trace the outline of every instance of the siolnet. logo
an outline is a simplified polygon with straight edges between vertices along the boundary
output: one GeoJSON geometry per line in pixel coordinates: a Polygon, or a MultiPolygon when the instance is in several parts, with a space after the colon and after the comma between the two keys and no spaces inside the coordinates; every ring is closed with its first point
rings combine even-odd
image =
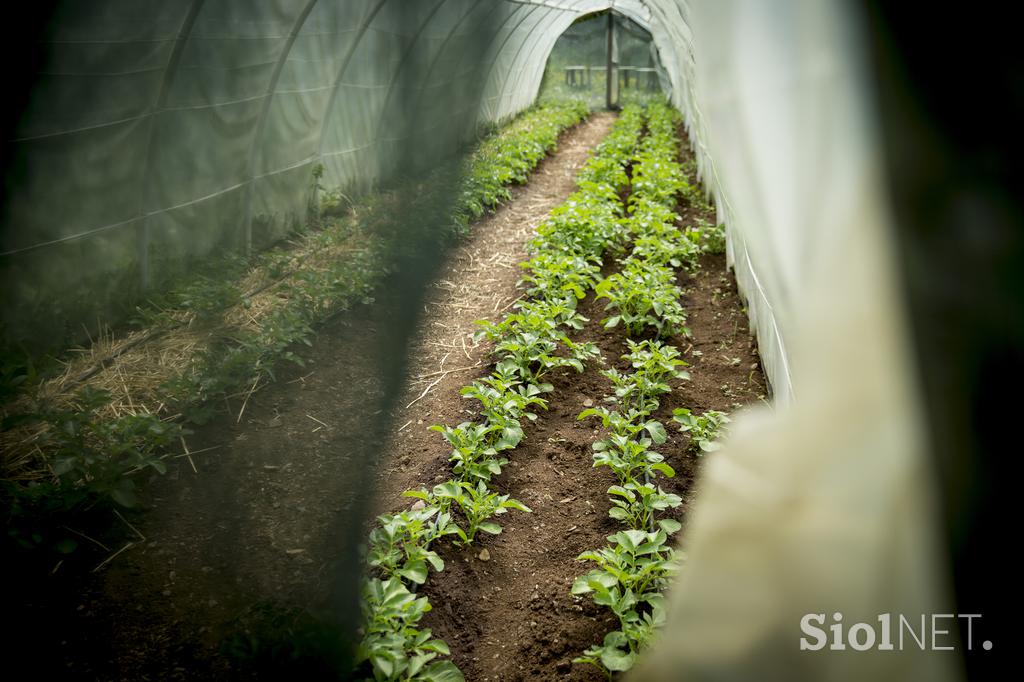
{"type": "MultiPolygon", "coordinates": [[[[806,613],[799,622],[802,635],[798,644],[801,651],[818,651],[826,649],[833,651],[851,650],[858,651],[901,651],[909,649],[939,651],[954,651],[958,645],[971,652],[977,645],[977,636],[975,630],[982,616],[978,614],[922,614],[915,616],[888,613],[878,614],[876,622],[857,622],[844,628],[842,612],[834,612],[831,617],[832,623],[826,627],[826,613],[806,613]],[[956,634],[959,620],[961,638],[956,634]]],[[[993,647],[993,642],[987,638],[979,642],[982,649],[989,652],[993,647]]]]}

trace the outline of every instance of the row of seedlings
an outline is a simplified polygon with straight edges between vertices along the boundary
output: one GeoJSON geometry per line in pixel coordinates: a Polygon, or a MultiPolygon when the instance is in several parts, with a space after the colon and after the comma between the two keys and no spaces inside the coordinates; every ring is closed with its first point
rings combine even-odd
{"type": "MultiPolygon", "coordinates": [[[[611,368],[602,372],[614,389],[604,400],[608,405],[582,411],[578,418],[599,418],[609,437],[594,443],[594,467],[609,467],[619,481],[609,489],[610,516],[623,524],[624,529],[608,537],[607,546],[581,554],[578,560],[596,563],[596,568],[574,581],[572,594],[590,594],[596,604],[609,608],[619,620],[619,629],[608,633],[601,644],[590,647],[573,662],[597,665],[610,679],[613,673],[631,669],[639,652],[647,646],[664,619],[663,591],[677,570],[677,558],[669,537],[680,529],[680,522],[666,515],[683,501],[678,495],[665,492],[657,483],[658,476],[674,477],[675,471],[653,447],[668,440],[664,424],[652,418],[662,395],[671,391],[670,381],[690,378],[678,349],[666,341],[675,334],[689,335],[685,311],[679,301],[683,293],[676,283],[675,268],[695,269],[702,246],[700,230],[677,228],[674,209],[680,192],[690,188],[678,160],[677,113],[665,104],[654,104],[648,108],[648,132],[634,161],[628,217],[624,220],[632,237],[632,251],[619,261],[620,269],[596,285],[598,299],[607,300],[605,327],[624,327],[628,352],[622,356],[632,370],[624,372],[611,368]]],[[[677,410],[675,418],[686,431],[690,412],[677,410]]]]}
{"type": "Polygon", "coordinates": [[[577,304],[598,282],[601,258],[608,246],[621,241],[624,208],[617,193],[629,183],[623,168],[631,158],[643,126],[642,112],[636,108],[625,111],[580,175],[579,189],[551,214],[531,243],[531,260],[521,265],[528,271],[520,283],[526,286],[526,295],[500,323],[481,322],[479,337],[491,340],[496,363],[491,373],[463,388],[462,396],[480,402],[480,419],[455,426],[433,425],[453,448],[450,459],[454,477],[430,490],[407,491],[404,495],[418,499],[411,509],[382,517],[370,534],[367,562],[373,574],[365,579],[362,594],[364,629],[356,660],[368,663],[375,680],[462,680],[462,674],[450,660],[434,660],[440,655],[451,655],[447,645],[417,624],[431,606],[427,598],[414,593],[427,579],[430,567],[442,572],[444,560],[429,547],[434,541],[449,535],[456,545],[471,545],[479,532],[498,535],[502,528],[494,519],[512,509],[529,512],[528,507],[493,488],[492,480],[509,461],[503,455],[517,446],[524,436],[522,419],[534,420],[534,409],[547,409],[545,395],[554,389],[544,378],[557,368],[568,367],[582,373],[585,362],[602,359],[593,343],[576,343],[567,335],[588,321],[577,312],[577,304]]]}
{"type": "Polygon", "coordinates": [[[484,140],[468,159],[453,217],[455,232],[462,234],[467,233],[470,224],[511,197],[511,186],[525,183],[533,170],[555,148],[561,133],[584,120],[590,114],[587,105],[579,100],[560,100],[541,104],[520,115],[499,133],[484,140]]]}

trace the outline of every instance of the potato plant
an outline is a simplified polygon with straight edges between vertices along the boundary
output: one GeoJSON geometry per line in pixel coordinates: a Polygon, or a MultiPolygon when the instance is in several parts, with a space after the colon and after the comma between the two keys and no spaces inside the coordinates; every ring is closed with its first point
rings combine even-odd
{"type": "Polygon", "coordinates": [[[699,267],[699,257],[702,251],[700,241],[701,233],[695,230],[689,229],[682,231],[677,228],[669,226],[659,233],[652,233],[636,239],[629,258],[675,268],[682,268],[692,271],[699,267]]]}
{"type": "Polygon", "coordinates": [[[435,487],[430,494],[414,491],[405,494],[432,502],[437,501],[443,508],[457,505],[468,523],[465,529],[455,526],[455,533],[460,539],[463,546],[473,542],[477,532],[481,531],[491,534],[501,534],[502,527],[491,518],[507,513],[510,508],[529,513],[531,511],[527,506],[507,495],[502,495],[489,489],[483,480],[474,484],[462,481],[448,481],[435,487]]]}
{"type": "Polygon", "coordinates": [[[701,247],[704,252],[712,254],[721,254],[726,252],[726,238],[724,224],[713,225],[705,220],[699,220],[696,231],[701,241],[701,247]]]}
{"type": "MultiPolygon", "coordinates": [[[[624,523],[631,528],[653,529],[656,519],[656,513],[679,507],[682,501],[681,496],[664,492],[660,487],[635,481],[629,481],[622,485],[609,487],[608,494],[613,496],[611,500],[612,506],[609,511],[609,516],[624,523]]],[[[664,531],[671,533],[678,529],[678,522],[672,519],[662,519],[657,522],[664,531]]]]}
{"type": "Polygon", "coordinates": [[[594,453],[593,457],[594,467],[608,466],[616,475],[621,485],[643,478],[653,478],[656,472],[670,478],[675,476],[675,470],[664,461],[664,456],[650,449],[652,442],[651,438],[632,439],[626,436],[613,435],[593,445],[594,453]]]}
{"type": "Polygon", "coordinates": [[[659,405],[658,396],[668,392],[672,389],[667,382],[671,379],[684,380],[691,378],[689,374],[684,368],[689,364],[679,358],[679,352],[675,347],[659,341],[646,340],[637,342],[627,338],[628,352],[621,357],[629,362],[634,371],[626,374],[614,368],[605,371],[601,374],[609,379],[614,387],[613,394],[607,397],[606,401],[614,403],[624,411],[634,411],[642,415],[653,413],[659,405]]]}
{"type": "Polygon", "coordinates": [[[52,470],[59,487],[71,498],[73,490],[83,492],[86,496],[101,499],[108,498],[122,507],[133,507],[137,502],[135,481],[128,475],[145,468],[164,474],[167,467],[159,453],[176,441],[184,432],[180,424],[165,422],[151,414],[125,415],[113,420],[96,419],[95,411],[111,400],[108,392],[87,388],[77,394],[75,409],[48,409],[42,414],[48,428],[43,437],[43,445],[53,452],[52,470]]]}
{"type": "MultiPolygon", "coordinates": [[[[607,466],[615,472],[620,483],[609,488],[610,504],[609,515],[625,525],[626,529],[608,538],[608,546],[580,555],[579,560],[595,562],[598,568],[578,578],[571,589],[575,595],[590,594],[596,603],[608,607],[618,618],[620,628],[607,634],[601,644],[590,647],[573,661],[595,665],[611,679],[612,673],[628,671],[665,617],[661,592],[678,567],[667,538],[681,527],[674,518],[657,518],[682,504],[679,496],[664,491],[655,481],[658,475],[673,477],[674,469],[650,447],[668,440],[664,425],[649,417],[660,405],[660,396],[671,390],[670,381],[690,378],[678,349],[659,340],[628,341],[628,351],[624,356],[633,371],[609,369],[602,373],[614,386],[605,401],[616,406],[587,409],[578,418],[598,417],[610,434],[594,444],[594,467],[607,466]]],[[[676,115],[667,105],[652,105],[648,110],[648,133],[634,159],[629,216],[622,221],[633,241],[632,250],[620,263],[622,270],[597,284],[596,291],[614,314],[602,321],[607,328],[622,324],[631,337],[653,328],[660,337],[687,331],[672,268],[696,266],[700,251],[699,232],[679,230],[674,224],[677,218],[673,210],[680,194],[691,190],[677,161],[678,148],[675,135],[676,115]]]]}
{"type": "Polygon", "coordinates": [[[600,259],[607,251],[621,248],[628,236],[628,230],[623,220],[624,208],[616,192],[611,186],[590,182],[582,182],[579,190],[570,195],[566,202],[555,208],[537,230],[537,237],[530,243],[533,253],[544,251],[576,255],[591,259],[600,259]]]}
{"type": "Polygon", "coordinates": [[[455,533],[455,527],[449,514],[434,506],[429,506],[419,510],[408,510],[392,515],[382,515],[378,517],[378,526],[370,533],[367,563],[377,569],[387,578],[398,576],[416,584],[424,584],[428,574],[428,563],[437,571],[444,571],[444,562],[437,553],[429,549],[430,543],[442,536],[455,533]]]}
{"type": "MultiPolygon", "coordinates": [[[[645,123],[646,116],[643,108],[633,103],[624,107],[611,131],[595,150],[594,158],[611,159],[623,166],[632,160],[645,123]]],[[[586,169],[581,174],[584,180],[588,179],[586,169]]]]}
{"type": "MultiPolygon", "coordinates": [[[[621,531],[609,537],[609,545],[599,550],[581,554],[577,559],[595,562],[598,568],[576,579],[572,588],[572,594],[591,594],[595,603],[609,608],[619,619],[620,629],[606,635],[601,645],[592,646],[573,662],[593,664],[604,670],[610,679],[612,672],[623,672],[631,669],[640,651],[651,641],[655,628],[664,623],[664,605],[661,593],[677,570],[674,551],[667,543],[669,533],[663,527],[651,532],[634,529],[621,531]]],[[[667,527],[678,529],[677,525],[667,527]]]]}
{"type": "Polygon", "coordinates": [[[356,663],[369,662],[372,667],[373,679],[379,682],[398,680],[417,680],[423,682],[462,682],[464,677],[451,661],[434,661],[438,655],[451,655],[446,642],[432,638],[431,630],[417,628],[417,624],[432,607],[426,597],[417,597],[398,577],[385,580],[370,578],[364,581],[361,600],[364,623],[364,636],[357,649],[356,663]]]}
{"type": "Polygon", "coordinates": [[[471,222],[510,197],[508,186],[525,182],[530,172],[554,147],[561,132],[584,119],[588,113],[586,105],[576,101],[545,103],[520,115],[518,119],[499,134],[491,136],[482,143],[467,162],[461,191],[454,213],[458,232],[465,232],[471,222]]]}
{"type": "Polygon", "coordinates": [[[453,471],[463,480],[487,482],[494,476],[500,474],[503,466],[509,462],[506,458],[499,457],[498,453],[515,447],[523,437],[521,428],[506,430],[497,425],[486,423],[463,422],[457,426],[433,425],[430,429],[440,432],[453,448],[449,461],[453,463],[453,471]]]}
{"type": "Polygon", "coordinates": [[[676,205],[679,194],[690,187],[680,165],[674,160],[675,152],[667,155],[660,149],[653,149],[639,155],[633,168],[632,187],[633,195],[664,206],[670,209],[676,205]]]}
{"type": "Polygon", "coordinates": [[[581,180],[607,185],[619,192],[629,184],[629,177],[620,159],[604,156],[595,156],[589,160],[579,174],[581,180]]]}
{"type": "Polygon", "coordinates": [[[462,397],[475,400],[480,403],[480,413],[490,424],[500,424],[503,428],[513,421],[518,425],[521,417],[532,421],[536,419],[537,414],[528,410],[533,407],[547,410],[547,401],[540,397],[541,389],[535,385],[522,383],[514,373],[495,370],[493,374],[475,381],[461,390],[462,397]]]}
{"type": "Polygon", "coordinates": [[[676,285],[674,272],[669,267],[645,261],[633,260],[625,263],[622,270],[601,281],[596,288],[597,298],[609,301],[604,308],[615,313],[601,321],[608,329],[622,324],[631,336],[639,336],[648,327],[654,330],[658,336],[669,336],[679,333],[690,335],[686,325],[686,314],[678,300],[684,292],[676,285]]]}
{"type": "Polygon", "coordinates": [[[667,206],[644,195],[633,193],[627,201],[629,218],[625,222],[635,240],[647,236],[656,236],[664,234],[667,230],[671,229],[678,218],[673,206],[667,206]]]}
{"type": "MultiPolygon", "coordinates": [[[[609,545],[596,551],[585,552],[577,558],[582,561],[591,561],[597,564],[597,568],[589,573],[576,579],[573,588],[573,594],[595,593],[595,602],[610,606],[621,617],[622,612],[667,586],[670,578],[678,568],[674,563],[675,553],[668,541],[669,534],[663,527],[653,531],[638,529],[623,530],[609,537],[609,545]]],[[[669,528],[678,528],[678,524],[667,524],[669,528]]]]}
{"type": "MultiPolygon", "coordinates": [[[[610,410],[602,406],[582,411],[576,419],[580,420],[590,417],[597,417],[602,421],[602,426],[610,431],[612,435],[625,437],[638,440],[644,437],[642,433],[647,432],[652,441],[658,444],[664,443],[668,438],[663,424],[655,420],[646,420],[647,414],[636,410],[631,410],[624,414],[616,410],[610,410]]],[[[608,441],[597,441],[602,444],[608,441]]]]}
{"type": "Polygon", "coordinates": [[[600,261],[593,255],[581,255],[560,253],[548,251],[540,251],[529,261],[519,264],[529,272],[520,280],[519,285],[527,285],[526,294],[531,297],[540,298],[562,298],[569,292],[578,299],[583,299],[588,291],[596,284],[600,270],[600,261]]]}
{"type": "Polygon", "coordinates": [[[576,343],[570,340],[561,327],[578,329],[586,319],[576,312],[574,295],[563,299],[534,301],[519,304],[519,310],[496,324],[485,321],[478,322],[482,328],[477,336],[496,342],[492,354],[498,358],[497,371],[504,373],[515,373],[524,382],[534,386],[544,392],[551,391],[551,386],[542,380],[553,368],[570,367],[579,372],[583,371],[584,363],[598,357],[599,351],[593,343],[576,343]]]}
{"type": "Polygon", "coordinates": [[[724,413],[713,410],[708,411],[698,416],[693,414],[688,408],[678,408],[673,411],[673,420],[679,424],[680,431],[689,433],[691,440],[691,447],[701,454],[718,450],[720,446],[716,441],[723,433],[731,419],[724,413]]]}

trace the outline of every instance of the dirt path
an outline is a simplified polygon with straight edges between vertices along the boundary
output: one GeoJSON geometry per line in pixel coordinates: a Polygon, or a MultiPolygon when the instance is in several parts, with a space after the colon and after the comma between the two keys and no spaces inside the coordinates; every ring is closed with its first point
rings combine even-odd
{"type": "Polygon", "coordinates": [[[539,223],[576,188],[575,177],[598,143],[606,136],[615,118],[611,113],[596,113],[560,140],[558,153],[544,161],[533,174],[528,185],[514,189],[513,198],[494,213],[477,223],[468,239],[452,255],[429,295],[409,361],[410,379],[399,408],[392,414],[397,432],[385,449],[390,465],[378,472],[379,508],[396,509],[396,498],[405,490],[445,479],[448,452],[437,433],[426,430],[431,424],[444,423],[454,424],[471,419],[471,404],[459,397],[459,389],[470,381],[489,372],[487,354],[471,340],[478,327],[475,320],[499,320],[522,294],[515,286],[524,271],[517,264],[527,260],[527,245],[539,223]]]}

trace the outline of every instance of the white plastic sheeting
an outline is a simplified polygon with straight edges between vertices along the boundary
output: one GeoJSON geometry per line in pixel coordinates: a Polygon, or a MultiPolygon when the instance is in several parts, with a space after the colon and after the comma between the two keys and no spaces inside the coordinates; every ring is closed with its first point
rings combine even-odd
{"type": "MultiPolygon", "coordinates": [[[[311,194],[313,168],[322,163],[326,187],[363,188],[407,162],[410,148],[428,160],[453,145],[450,130],[471,131],[470,118],[497,122],[517,113],[535,100],[548,55],[560,34],[578,17],[611,7],[652,32],[675,103],[686,113],[703,169],[731,227],[740,225],[712,163],[699,99],[704,81],[696,70],[687,3],[654,0],[105,0],[59,4],[47,45],[49,57],[15,137],[14,154],[21,173],[7,202],[0,239],[0,268],[8,309],[25,309],[28,320],[45,311],[63,317],[185,268],[195,259],[226,250],[242,251],[276,240],[302,219],[311,194]]],[[[759,334],[766,369],[780,400],[787,400],[792,388],[780,324],[779,254],[748,250],[748,230],[732,229],[738,275],[759,334]]],[[[770,245],[778,234],[773,220],[763,242],[770,245]]]]}
{"type": "Polygon", "coordinates": [[[672,95],[686,116],[705,180],[728,227],[730,257],[748,304],[764,363],[776,389],[776,411],[761,409],[738,419],[727,447],[708,460],[685,532],[687,563],[670,595],[669,622],[663,637],[631,679],[956,680],[959,676],[959,653],[932,650],[933,646],[961,649],[949,596],[946,556],[941,546],[935,484],[894,255],[892,219],[882,177],[878,133],[873,124],[870,92],[864,80],[862,17],[849,5],[803,0],[770,3],[734,0],[679,4],[678,9],[690,33],[677,63],[663,59],[676,87],[672,95]],[[822,630],[841,623],[845,650],[801,651],[802,620],[806,614],[822,614],[822,630]],[[893,635],[896,651],[879,649],[884,613],[900,628],[904,616],[915,632],[930,634],[937,614],[937,638],[917,647],[905,630],[893,635]],[[849,646],[848,632],[859,622],[858,644],[873,640],[865,651],[849,646]]]}
{"type": "Polygon", "coordinates": [[[46,44],[47,60],[13,140],[14,165],[0,233],[0,260],[5,308],[13,325],[46,316],[69,317],[98,303],[119,298],[211,254],[246,251],[276,240],[305,217],[317,165],[324,165],[324,186],[362,189],[393,172],[408,170],[411,160],[430,161],[451,153],[475,128],[484,83],[493,83],[494,94],[483,118],[504,117],[528,105],[533,95],[519,92],[525,47],[544,35],[544,15],[516,2],[480,0],[107,0],[59,3],[46,44]]]}

